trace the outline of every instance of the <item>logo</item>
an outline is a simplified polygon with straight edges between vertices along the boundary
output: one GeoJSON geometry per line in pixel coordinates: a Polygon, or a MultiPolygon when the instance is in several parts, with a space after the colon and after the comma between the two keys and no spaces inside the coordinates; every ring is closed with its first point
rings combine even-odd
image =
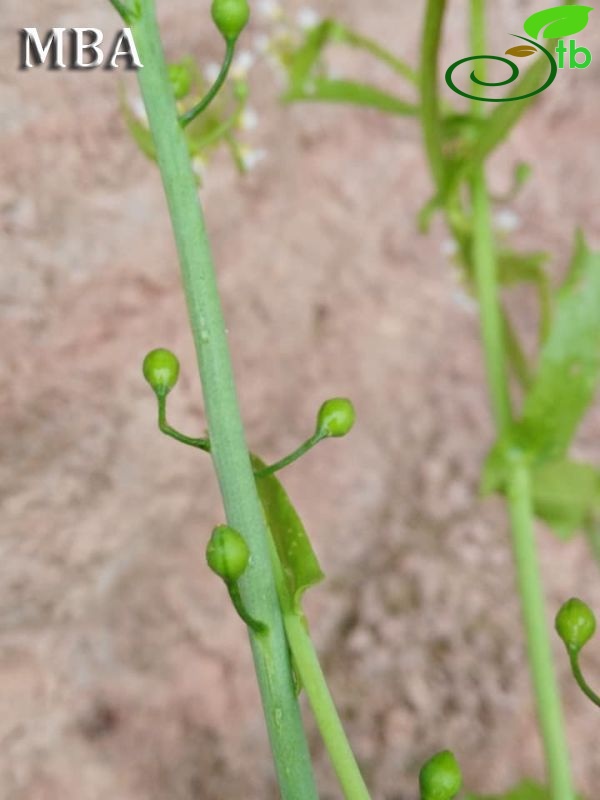
{"type": "Polygon", "coordinates": [[[23,28],[20,32],[20,42],[21,46],[20,69],[31,69],[46,63],[50,69],[71,69],[80,70],[96,68],[103,64],[105,69],[115,69],[119,67],[119,59],[125,60],[125,69],[138,69],[143,66],[139,58],[130,27],[118,31],[105,56],[102,47],[104,36],[102,31],[96,28],[73,28],[68,30],[62,27],[54,27],[47,33],[44,44],[37,29],[33,28],[23,28]],[[65,56],[64,38],[70,39],[70,52],[68,57],[65,56]]]}
{"type": "Polygon", "coordinates": [[[592,7],[575,5],[554,7],[536,12],[525,21],[524,29],[527,36],[511,34],[523,42],[506,50],[505,55],[515,58],[524,58],[540,53],[547,59],[549,70],[548,76],[542,86],[522,94],[503,97],[485,97],[478,94],[471,94],[460,89],[453,80],[453,74],[456,69],[469,62],[484,60],[501,62],[510,68],[511,74],[507,79],[499,81],[488,81],[478,78],[475,69],[470,74],[471,82],[482,87],[502,87],[513,83],[519,76],[519,69],[516,63],[505,57],[492,55],[474,55],[456,61],[446,71],[445,78],[447,85],[456,93],[467,98],[484,102],[508,102],[526,99],[544,91],[555,81],[559,69],[569,68],[582,69],[588,68],[592,61],[592,54],[586,47],[578,47],[574,39],[569,40],[568,46],[562,38],[572,36],[584,30],[588,23],[592,7]],[[539,39],[561,39],[553,53],[537,41],[539,39]]]}

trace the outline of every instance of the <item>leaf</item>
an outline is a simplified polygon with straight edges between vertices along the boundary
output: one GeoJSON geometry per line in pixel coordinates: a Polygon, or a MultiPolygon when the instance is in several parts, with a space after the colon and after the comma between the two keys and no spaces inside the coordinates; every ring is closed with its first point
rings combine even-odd
{"type": "Polygon", "coordinates": [[[574,35],[580,32],[587,26],[589,19],[589,12],[594,9],[588,6],[572,5],[562,5],[536,12],[527,19],[524,24],[524,31],[533,38],[538,39],[543,30],[543,38],[551,39],[574,35]]]}
{"type": "Polygon", "coordinates": [[[345,44],[367,51],[412,82],[417,82],[416,74],[408,65],[383,49],[376,43],[354,32],[332,19],[328,19],[308,31],[302,45],[287,56],[285,63],[288,73],[289,85],[282,99],[287,102],[316,101],[348,103],[377,109],[384,112],[403,115],[417,115],[418,106],[370,85],[342,79],[331,79],[325,76],[321,61],[324,48],[331,43],[345,44]]]}
{"type": "Polygon", "coordinates": [[[514,57],[527,57],[534,54],[539,51],[534,47],[530,45],[520,45],[511,48],[505,51],[505,55],[510,55],[514,57]]]}
{"type": "Polygon", "coordinates": [[[520,253],[508,249],[504,249],[497,252],[498,278],[501,284],[508,286],[525,282],[537,284],[541,281],[547,281],[547,276],[543,266],[549,259],[549,254],[542,251],[533,251],[525,253],[520,253]]]}
{"type": "Polygon", "coordinates": [[[417,106],[393,95],[366,84],[343,80],[320,78],[308,79],[303,85],[293,85],[283,96],[284,102],[312,101],[345,103],[374,108],[383,112],[407,116],[416,116],[419,110],[417,106]]]}
{"type": "Polygon", "coordinates": [[[590,251],[582,236],[577,234],[575,250],[567,281],[557,296],[556,312],[550,332],[541,353],[539,367],[531,389],[525,400],[522,418],[514,432],[513,440],[523,449],[531,453],[535,460],[558,458],[565,454],[584,414],[593,400],[600,375],[600,254],[590,251]]]}
{"type": "Polygon", "coordinates": [[[540,785],[532,781],[526,780],[514,788],[502,794],[496,795],[476,795],[470,794],[465,797],[465,800],[551,800],[550,795],[546,789],[540,785]]]}
{"type": "Polygon", "coordinates": [[[532,492],[536,516],[545,521],[561,539],[567,539],[590,523],[595,513],[600,507],[600,472],[590,465],[567,460],[560,460],[547,463],[534,470],[532,476],[532,492]]]}
{"type": "MultiPolygon", "coordinates": [[[[524,780],[515,787],[502,794],[488,795],[480,795],[468,794],[463,800],[551,800],[551,794],[548,790],[536,782],[528,780],[524,780]]],[[[576,800],[583,800],[582,796],[578,795],[576,800]]]]}
{"type": "MultiPolygon", "coordinates": [[[[282,568],[288,598],[280,598],[282,605],[286,604],[291,612],[302,615],[300,605],[302,596],[307,589],[321,581],[324,576],[305,529],[284,488],[275,475],[268,475],[255,480],[269,530],[282,568]]],[[[252,455],[252,464],[255,471],[264,468],[265,464],[256,456],[252,455]]]]}

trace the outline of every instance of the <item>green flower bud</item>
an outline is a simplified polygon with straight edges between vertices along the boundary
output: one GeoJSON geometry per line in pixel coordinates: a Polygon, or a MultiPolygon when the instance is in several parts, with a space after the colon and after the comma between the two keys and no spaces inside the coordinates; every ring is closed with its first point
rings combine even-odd
{"type": "Polygon", "coordinates": [[[145,358],[143,364],[143,375],[157,395],[165,395],[173,388],[177,381],[179,373],[179,362],[177,358],[170,350],[159,348],[148,353],[145,358]]]}
{"type": "Polygon", "coordinates": [[[191,76],[190,71],[187,65],[183,63],[173,64],[168,66],[168,77],[172,87],[176,99],[180,100],[187,96],[191,87],[191,76]]]}
{"type": "Polygon", "coordinates": [[[317,432],[321,433],[325,436],[338,437],[344,436],[350,431],[354,424],[355,420],[355,410],[350,400],[345,398],[332,398],[323,403],[318,413],[317,420],[317,432]]]}
{"type": "Polygon", "coordinates": [[[247,544],[241,534],[234,529],[226,525],[221,525],[214,528],[206,550],[206,556],[209,567],[226,582],[236,582],[246,570],[250,555],[247,544]]]}
{"type": "Polygon", "coordinates": [[[594,614],[584,602],[576,598],[571,598],[560,608],[555,620],[555,627],[558,634],[570,652],[578,653],[593,636],[596,629],[596,622],[594,614]]]}
{"type": "Polygon", "coordinates": [[[211,10],[212,16],[216,26],[226,41],[234,41],[238,38],[248,21],[250,14],[250,9],[247,0],[213,0],[211,10]]]}
{"type": "Polygon", "coordinates": [[[421,769],[419,777],[421,800],[453,800],[460,790],[462,785],[462,777],[460,767],[453,753],[447,750],[438,753],[426,762],[421,769]]]}

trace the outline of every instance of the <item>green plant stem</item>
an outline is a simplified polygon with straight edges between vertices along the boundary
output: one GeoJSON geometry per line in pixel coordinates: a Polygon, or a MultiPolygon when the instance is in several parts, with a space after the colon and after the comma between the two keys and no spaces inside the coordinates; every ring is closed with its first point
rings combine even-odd
{"type": "Polygon", "coordinates": [[[579,662],[579,652],[577,653],[569,652],[569,656],[572,673],[577,683],[584,694],[596,705],[600,707],[600,696],[594,692],[587,682],[581,670],[579,662]]]}
{"type": "Polygon", "coordinates": [[[210,441],[206,438],[193,438],[181,433],[169,425],[166,418],[166,395],[157,395],[158,405],[158,424],[160,431],[166,435],[171,437],[182,443],[202,450],[206,452],[210,452],[210,441]]]}
{"type": "MultiPolygon", "coordinates": [[[[531,492],[531,480],[528,467],[519,459],[512,464],[508,480],[508,499],[512,538],[531,675],[544,747],[552,800],[574,800],[568,751],[545,611],[545,606],[533,526],[534,513],[531,492]]],[[[504,326],[498,294],[497,267],[489,201],[483,162],[475,167],[471,180],[473,215],[473,258],[480,310],[483,346],[492,407],[499,437],[507,432],[512,419],[504,350],[504,326]]],[[[485,52],[485,8],[482,0],[471,0],[471,42],[480,52],[485,52]]]]}
{"type": "Polygon", "coordinates": [[[287,643],[273,575],[267,530],[254,479],[239,410],[226,333],[211,255],[199,202],[196,183],[170,85],[155,14],[154,0],[142,0],[140,17],[133,22],[132,31],[144,68],[137,73],[153,137],[176,242],[203,390],[212,457],[222,496],[228,524],[243,532],[252,554],[251,561],[239,584],[245,608],[268,626],[268,632],[257,636],[249,630],[255,666],[282,798],[286,800],[317,800],[317,793],[297,699],[295,693],[287,643]]]}
{"type": "Polygon", "coordinates": [[[421,117],[425,147],[431,170],[440,197],[444,193],[445,170],[442,143],[441,124],[438,91],[438,65],[439,51],[446,0],[428,0],[425,15],[425,20],[422,38],[420,73],[421,117]]]}
{"type": "Polygon", "coordinates": [[[564,730],[560,699],[553,664],[553,660],[534,534],[530,474],[527,465],[519,461],[513,465],[508,484],[508,499],[512,528],[512,535],[518,581],[531,671],[549,778],[551,800],[575,800],[570,769],[568,747],[564,730]]]}
{"type": "Polygon", "coordinates": [[[418,85],[419,79],[417,72],[411,68],[408,64],[395,56],[377,42],[363,35],[344,27],[343,29],[344,37],[344,41],[353,46],[363,50],[369,53],[407,80],[415,85],[418,85]]]}
{"type": "Polygon", "coordinates": [[[284,623],[295,666],[301,679],[301,683],[307,694],[309,702],[346,800],[370,800],[370,795],[359,768],[341,722],[324,676],[312,641],[307,631],[305,622],[302,617],[294,613],[284,614],[284,623]]]}
{"type": "Polygon", "coordinates": [[[227,40],[224,59],[219,73],[213,84],[206,94],[196,105],[180,116],[180,123],[182,127],[186,126],[208,107],[219,91],[226,79],[234,56],[236,40],[227,40]]]}
{"type": "Polygon", "coordinates": [[[326,437],[323,433],[317,431],[294,451],[285,457],[271,465],[265,467],[258,471],[254,475],[258,478],[273,474],[294,462],[304,455],[326,437]]]}
{"type": "Polygon", "coordinates": [[[510,426],[512,415],[508,387],[505,358],[503,330],[504,326],[498,296],[497,267],[484,167],[480,166],[476,171],[471,181],[473,213],[473,246],[472,257],[479,304],[482,337],[487,377],[495,423],[500,435],[510,426]]]}

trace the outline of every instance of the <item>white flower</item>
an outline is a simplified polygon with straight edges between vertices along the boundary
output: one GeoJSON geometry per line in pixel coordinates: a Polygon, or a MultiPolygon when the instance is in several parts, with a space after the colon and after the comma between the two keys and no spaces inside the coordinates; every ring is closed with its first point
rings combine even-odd
{"type": "Polygon", "coordinates": [[[263,55],[269,52],[271,45],[271,41],[268,35],[264,34],[260,34],[255,37],[254,42],[254,47],[257,53],[263,55]]]}
{"type": "Polygon", "coordinates": [[[216,62],[210,62],[203,68],[203,74],[205,79],[209,84],[213,84],[216,80],[219,74],[221,69],[220,65],[216,62]]]}
{"type": "Polygon", "coordinates": [[[462,289],[460,288],[455,288],[452,292],[451,296],[455,305],[468,314],[472,315],[476,313],[478,308],[477,302],[462,289]]]}
{"type": "Polygon", "coordinates": [[[244,50],[239,53],[234,62],[231,68],[231,77],[238,80],[242,80],[246,78],[250,69],[251,69],[255,62],[255,56],[250,50],[244,50]]]}
{"type": "Polygon", "coordinates": [[[258,164],[266,158],[268,152],[264,149],[254,149],[243,146],[240,149],[240,157],[245,169],[249,171],[253,170],[258,164]]]}
{"type": "Polygon", "coordinates": [[[202,156],[196,155],[192,161],[192,168],[194,173],[203,181],[205,177],[206,171],[207,162],[202,156]]]}
{"type": "Polygon", "coordinates": [[[298,12],[296,16],[296,20],[300,28],[304,30],[308,30],[314,28],[320,23],[321,19],[320,15],[313,9],[309,7],[302,7],[298,12]]]}
{"type": "Polygon", "coordinates": [[[258,115],[254,109],[250,107],[246,107],[242,112],[240,116],[239,124],[241,129],[246,131],[253,130],[257,127],[258,123],[258,115]]]}
{"type": "Polygon", "coordinates": [[[283,18],[283,11],[281,5],[275,0],[259,0],[257,7],[259,14],[265,18],[272,20],[277,20],[283,18]]]}
{"type": "Polygon", "coordinates": [[[497,211],[494,217],[495,225],[498,230],[508,233],[515,231],[520,227],[521,223],[519,215],[511,209],[504,209],[497,211]]]}
{"type": "Polygon", "coordinates": [[[451,258],[457,254],[458,250],[458,245],[454,239],[449,238],[444,240],[441,244],[440,249],[441,254],[447,258],[451,258]]]}
{"type": "Polygon", "coordinates": [[[139,95],[134,97],[129,100],[129,106],[133,114],[139,121],[143,122],[147,122],[147,116],[145,107],[142,99],[139,95]]]}

